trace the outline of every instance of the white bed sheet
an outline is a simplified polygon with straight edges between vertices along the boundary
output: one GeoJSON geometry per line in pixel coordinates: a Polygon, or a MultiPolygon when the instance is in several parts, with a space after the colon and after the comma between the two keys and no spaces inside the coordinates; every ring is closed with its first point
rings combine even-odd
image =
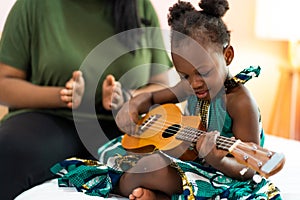
{"type": "MultiPolygon", "coordinates": [[[[295,200],[300,199],[300,188],[299,184],[300,176],[300,172],[298,171],[300,168],[300,157],[298,153],[300,149],[300,142],[298,141],[290,140],[278,137],[267,135],[265,147],[276,152],[281,152],[285,154],[286,158],[285,166],[281,171],[274,175],[270,177],[270,178],[281,191],[284,200],[295,200]]],[[[52,180],[44,183],[24,192],[14,200],[48,200],[52,199],[59,200],[67,199],[74,200],[97,200],[105,198],[91,196],[78,192],[73,188],[60,188],[57,184],[57,180],[52,180]]],[[[107,199],[120,199],[125,200],[126,198],[111,197],[107,199]]]]}
{"type": "Polygon", "coordinates": [[[282,170],[268,179],[272,180],[276,186],[278,186],[281,191],[284,200],[300,200],[300,171],[299,173],[300,165],[300,158],[299,154],[300,148],[300,141],[291,140],[273,136],[267,135],[265,147],[271,150],[284,153],[286,159],[285,164],[282,170]]]}
{"type": "Polygon", "coordinates": [[[73,200],[99,200],[103,199],[108,200],[119,200],[123,199],[126,200],[126,198],[120,198],[114,197],[106,198],[95,196],[86,195],[86,194],[79,192],[77,192],[75,188],[71,188],[65,187],[66,188],[58,187],[58,183],[57,179],[53,179],[44,183],[24,192],[16,198],[14,199],[17,200],[64,200],[68,199],[73,200]]]}

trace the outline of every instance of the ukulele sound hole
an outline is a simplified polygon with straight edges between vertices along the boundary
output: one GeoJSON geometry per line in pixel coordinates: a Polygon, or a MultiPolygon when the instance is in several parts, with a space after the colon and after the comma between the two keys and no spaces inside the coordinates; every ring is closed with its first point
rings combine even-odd
{"type": "Polygon", "coordinates": [[[168,138],[173,136],[180,130],[181,126],[179,124],[175,124],[171,126],[170,126],[164,131],[162,135],[164,138],[168,138]]]}

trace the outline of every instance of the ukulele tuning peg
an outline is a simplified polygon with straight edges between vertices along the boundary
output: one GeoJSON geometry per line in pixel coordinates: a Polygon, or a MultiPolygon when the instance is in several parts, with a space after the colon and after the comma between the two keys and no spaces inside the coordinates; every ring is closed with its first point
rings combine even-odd
{"type": "Polygon", "coordinates": [[[267,153],[267,157],[271,158],[273,156],[273,152],[269,151],[267,153]]]}
{"type": "Polygon", "coordinates": [[[263,164],[261,161],[257,163],[258,167],[260,168],[263,164]]]}
{"type": "Polygon", "coordinates": [[[258,184],[259,183],[262,181],[262,177],[260,175],[256,174],[255,174],[252,179],[254,182],[258,184]]]}
{"type": "Polygon", "coordinates": [[[242,176],[247,172],[249,168],[247,167],[245,168],[243,168],[240,172],[240,173],[242,176]]]}
{"type": "Polygon", "coordinates": [[[255,151],[258,149],[256,145],[253,144],[252,146],[252,150],[255,151]]]}
{"type": "Polygon", "coordinates": [[[247,161],[249,157],[248,155],[244,155],[243,158],[246,162],[247,161]]]}

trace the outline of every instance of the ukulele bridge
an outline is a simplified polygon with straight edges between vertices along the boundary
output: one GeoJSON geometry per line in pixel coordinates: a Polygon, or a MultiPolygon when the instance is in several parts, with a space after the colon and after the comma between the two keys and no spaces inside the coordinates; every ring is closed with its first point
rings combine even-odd
{"type": "Polygon", "coordinates": [[[154,114],[156,115],[152,115],[148,117],[149,118],[145,120],[140,126],[137,132],[138,135],[140,135],[144,132],[150,127],[161,117],[163,116],[159,114],[154,114]]]}

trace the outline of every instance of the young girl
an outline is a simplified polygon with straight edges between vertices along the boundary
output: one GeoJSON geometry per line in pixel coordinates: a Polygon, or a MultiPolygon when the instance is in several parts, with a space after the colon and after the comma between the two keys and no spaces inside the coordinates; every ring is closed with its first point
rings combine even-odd
{"type": "Polygon", "coordinates": [[[251,142],[263,145],[263,131],[261,127],[259,110],[254,100],[244,85],[235,82],[227,67],[231,62],[234,56],[234,51],[230,43],[230,32],[221,18],[229,8],[227,0],[202,0],[199,4],[202,10],[198,11],[190,3],[180,1],[169,9],[168,21],[172,31],[171,42],[173,63],[182,80],[175,87],[137,96],[129,101],[118,113],[116,120],[120,128],[127,133],[133,132],[135,126],[130,126],[138,122],[140,114],[148,112],[150,107],[155,104],[174,103],[184,99],[188,100],[187,110],[193,115],[200,115],[202,126],[210,133],[205,136],[199,138],[196,147],[202,162],[193,162],[185,163],[171,158],[171,165],[153,172],[141,173],[132,173],[140,170],[141,166],[146,167],[152,166],[154,160],[157,165],[169,162],[162,159],[162,161],[144,158],[134,167],[123,175],[119,182],[119,192],[123,195],[129,195],[130,199],[153,199],[170,198],[177,194],[193,198],[228,198],[232,199],[245,198],[257,199],[280,198],[277,189],[268,192],[267,185],[272,185],[265,180],[257,184],[251,179],[255,172],[239,163],[232,156],[226,156],[226,152],[217,149],[215,143],[210,141],[216,137],[209,137],[214,134],[216,129],[223,136],[237,138],[245,142],[251,142]],[[183,192],[187,185],[185,179],[187,174],[194,174],[194,179],[188,178],[192,189],[187,193],[183,192]],[[186,81],[191,87],[187,87],[186,81]],[[131,119],[134,123],[127,121],[131,119]],[[123,117],[127,115],[131,117],[123,117]]]}
{"type": "Polygon", "coordinates": [[[140,115],[148,112],[151,107],[156,104],[176,103],[187,99],[187,110],[190,115],[198,115],[201,122],[201,128],[207,130],[207,134],[200,135],[195,147],[198,153],[199,158],[193,161],[183,161],[160,152],[155,153],[145,156],[141,154],[131,154],[125,151],[120,144],[121,138],[111,142],[100,148],[100,161],[124,171],[118,180],[113,182],[114,192],[132,199],[204,199],[281,199],[278,189],[266,179],[252,180],[256,172],[239,163],[225,151],[216,148],[216,135],[220,134],[228,138],[234,137],[245,142],[252,142],[259,145],[263,144],[263,132],[261,128],[260,115],[257,105],[247,89],[233,79],[227,67],[231,62],[234,56],[234,51],[230,43],[230,32],[221,18],[229,8],[227,0],[202,0],[199,4],[202,9],[198,11],[190,3],[180,1],[170,8],[168,19],[172,32],[171,38],[172,58],[176,69],[182,79],[176,86],[151,93],[145,93],[134,97],[121,108],[116,118],[118,126],[126,133],[134,133],[140,115]],[[132,165],[128,170],[124,169],[125,164],[132,165]]]}

